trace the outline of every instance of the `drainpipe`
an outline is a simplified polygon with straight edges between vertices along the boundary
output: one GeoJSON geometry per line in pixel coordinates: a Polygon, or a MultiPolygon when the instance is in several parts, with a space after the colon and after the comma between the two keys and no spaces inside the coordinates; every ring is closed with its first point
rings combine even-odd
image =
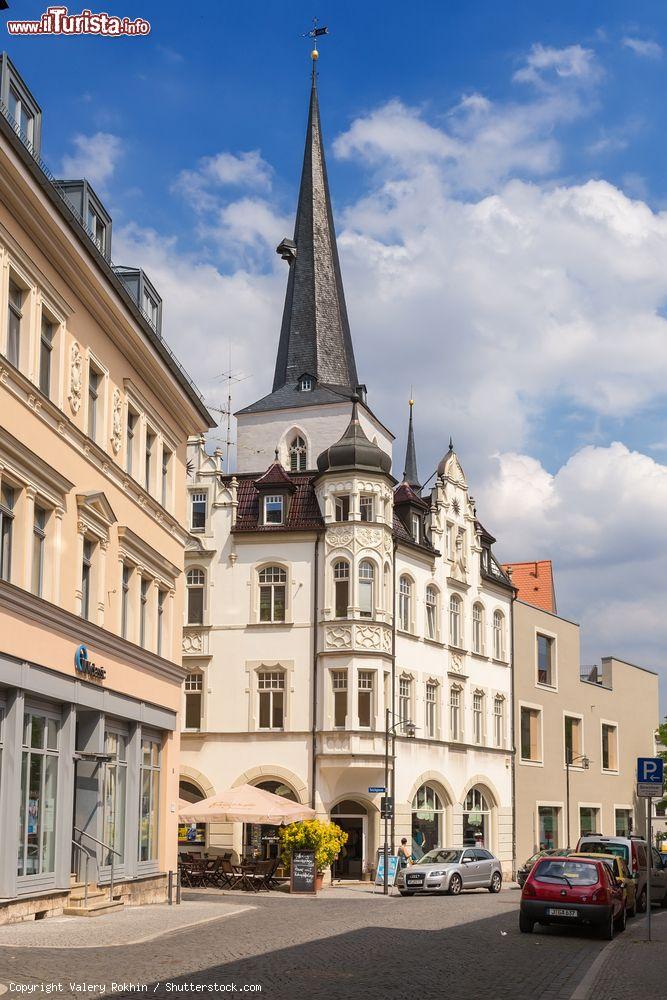
{"type": "MultiPolygon", "coordinates": [[[[396,568],[397,542],[394,538],[393,543],[392,588],[392,631],[391,654],[391,702],[392,722],[395,708],[395,678],[396,656],[396,568]]],[[[396,740],[396,730],[394,726],[391,731],[392,749],[391,790],[392,803],[390,845],[391,854],[395,854],[395,814],[396,810],[395,793],[396,740]]]]}
{"type": "Polygon", "coordinates": [[[316,797],[317,755],[317,707],[318,655],[317,643],[318,627],[318,592],[319,570],[319,535],[315,538],[314,551],[313,607],[313,657],[312,680],[312,750],[311,773],[311,791],[310,802],[311,808],[315,809],[316,797]]]}
{"type": "Polygon", "coordinates": [[[512,814],[512,878],[516,879],[517,861],[517,849],[516,842],[517,830],[516,807],[516,756],[515,711],[515,658],[514,619],[514,602],[517,591],[513,591],[510,609],[510,636],[511,658],[510,667],[511,693],[510,704],[512,744],[511,751],[511,792],[512,814]]]}

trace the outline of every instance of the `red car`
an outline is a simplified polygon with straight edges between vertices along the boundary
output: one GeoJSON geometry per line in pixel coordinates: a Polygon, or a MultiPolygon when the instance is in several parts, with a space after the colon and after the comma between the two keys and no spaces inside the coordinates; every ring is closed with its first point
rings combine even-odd
{"type": "Polygon", "coordinates": [[[523,887],[520,906],[519,927],[521,932],[531,933],[535,924],[590,925],[596,927],[603,938],[611,941],[615,929],[624,930],[626,923],[625,890],[614,878],[610,868],[605,862],[580,858],[546,857],[535,863],[523,887]]]}

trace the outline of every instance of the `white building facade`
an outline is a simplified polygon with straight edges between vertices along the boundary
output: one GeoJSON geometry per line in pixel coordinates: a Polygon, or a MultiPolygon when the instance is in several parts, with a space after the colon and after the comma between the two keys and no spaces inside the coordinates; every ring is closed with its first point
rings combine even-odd
{"type": "MultiPolygon", "coordinates": [[[[336,875],[353,879],[372,869],[385,835],[380,809],[388,743],[389,791],[395,797],[390,839],[395,847],[405,835],[417,856],[436,844],[482,846],[498,854],[508,875],[512,868],[512,749],[511,584],[492,556],[493,539],[479,523],[457,455],[452,446],[439,465],[434,487],[422,496],[416,466],[411,410],[405,472],[400,485],[391,474],[392,435],[367,406],[366,387],[358,382],[342,286],[322,146],[314,77],[294,238],[277,248],[290,268],[273,392],[237,415],[237,473],[223,472],[219,454],[208,455],[201,440],[191,440],[189,499],[191,538],[186,557],[187,603],[183,653],[188,672],[183,705],[181,795],[192,799],[246,781],[313,805],[321,817],[335,819],[350,835],[336,875]]],[[[267,858],[277,853],[277,831],[267,827],[214,825],[189,835],[240,854],[252,850],[267,858]]]]}

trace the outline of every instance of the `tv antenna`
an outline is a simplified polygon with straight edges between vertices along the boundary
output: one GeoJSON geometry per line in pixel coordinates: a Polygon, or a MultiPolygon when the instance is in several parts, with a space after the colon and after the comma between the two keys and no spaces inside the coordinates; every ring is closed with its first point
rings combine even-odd
{"type": "Polygon", "coordinates": [[[210,405],[209,408],[223,417],[225,421],[226,434],[223,442],[225,446],[225,471],[230,472],[230,451],[235,442],[232,438],[231,431],[233,386],[252,377],[252,375],[234,371],[232,364],[232,345],[230,341],[229,348],[229,366],[228,370],[219,374],[216,378],[220,381],[227,381],[227,394],[226,405],[210,405]]]}

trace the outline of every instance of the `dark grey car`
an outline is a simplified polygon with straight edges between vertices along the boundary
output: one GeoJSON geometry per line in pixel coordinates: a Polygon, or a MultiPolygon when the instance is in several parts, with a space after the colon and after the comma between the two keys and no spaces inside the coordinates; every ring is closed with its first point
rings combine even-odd
{"type": "Polygon", "coordinates": [[[502,869],[499,860],[488,851],[482,848],[449,849],[445,848],[436,848],[424,855],[419,862],[397,872],[396,884],[402,896],[411,896],[416,893],[445,892],[456,896],[465,889],[485,888],[494,893],[499,892],[502,886],[502,869]]]}

